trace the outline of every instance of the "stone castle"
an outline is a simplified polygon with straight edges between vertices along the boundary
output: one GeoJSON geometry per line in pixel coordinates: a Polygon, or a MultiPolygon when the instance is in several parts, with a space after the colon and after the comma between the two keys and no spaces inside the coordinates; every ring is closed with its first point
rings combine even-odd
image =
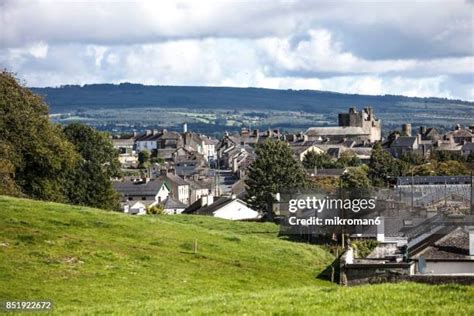
{"type": "Polygon", "coordinates": [[[329,139],[333,140],[346,139],[369,141],[371,143],[381,140],[381,120],[376,118],[371,107],[367,107],[359,112],[355,107],[350,108],[348,113],[339,113],[338,120],[339,126],[329,127],[310,127],[305,133],[310,140],[329,139]]]}

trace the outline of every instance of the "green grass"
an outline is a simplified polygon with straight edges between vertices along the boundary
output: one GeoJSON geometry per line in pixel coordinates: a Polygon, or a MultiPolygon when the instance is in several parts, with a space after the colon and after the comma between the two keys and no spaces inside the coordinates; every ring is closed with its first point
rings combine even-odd
{"type": "Polygon", "coordinates": [[[334,258],[321,247],[277,239],[278,229],[274,224],[233,222],[200,216],[183,216],[135,217],[88,208],[0,196],[0,300],[53,300],[57,314],[101,314],[105,313],[128,314],[269,314],[360,313],[365,314],[438,313],[473,314],[474,287],[458,286],[432,286],[407,283],[343,288],[315,278],[334,258]],[[194,239],[198,242],[198,253],[193,252],[194,239]]]}

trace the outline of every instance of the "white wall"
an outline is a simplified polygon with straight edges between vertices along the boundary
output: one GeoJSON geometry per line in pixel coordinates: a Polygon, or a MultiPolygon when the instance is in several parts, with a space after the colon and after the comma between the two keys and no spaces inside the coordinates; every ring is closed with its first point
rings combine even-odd
{"type": "Polygon", "coordinates": [[[149,150],[150,151],[154,149],[157,149],[157,142],[155,141],[139,141],[137,142],[136,143],[137,151],[149,150]]]}
{"type": "Polygon", "coordinates": [[[426,261],[426,266],[424,274],[474,274],[474,260],[470,262],[468,261],[462,261],[458,262],[452,261],[447,262],[435,261],[426,261]]]}
{"type": "Polygon", "coordinates": [[[243,203],[237,200],[235,200],[221,208],[214,213],[214,217],[232,220],[253,219],[258,218],[258,212],[250,208],[243,203]]]}
{"type": "Polygon", "coordinates": [[[162,186],[159,191],[155,197],[155,200],[159,202],[161,202],[167,199],[169,195],[170,191],[167,189],[165,185],[162,185],[162,186]]]}

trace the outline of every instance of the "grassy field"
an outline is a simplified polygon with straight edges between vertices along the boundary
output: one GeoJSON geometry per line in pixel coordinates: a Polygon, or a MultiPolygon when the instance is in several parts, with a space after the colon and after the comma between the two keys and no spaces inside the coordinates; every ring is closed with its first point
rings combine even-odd
{"type": "Polygon", "coordinates": [[[474,313],[474,287],[452,285],[434,286],[407,283],[345,288],[315,278],[334,258],[319,246],[288,242],[277,238],[278,228],[272,224],[231,222],[207,217],[191,216],[132,217],[121,214],[80,207],[5,197],[0,197],[0,300],[52,300],[57,314],[216,314],[290,314],[294,315],[350,313],[365,314],[444,314],[469,315],[474,313]],[[194,254],[193,245],[196,239],[199,250],[194,254]]]}

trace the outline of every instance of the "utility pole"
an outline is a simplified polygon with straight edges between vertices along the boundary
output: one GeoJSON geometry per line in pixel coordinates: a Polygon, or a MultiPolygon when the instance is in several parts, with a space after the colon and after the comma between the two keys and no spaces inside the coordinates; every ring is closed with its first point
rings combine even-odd
{"type": "Polygon", "coordinates": [[[414,204],[414,176],[413,167],[411,170],[411,212],[413,212],[414,204]]]}
{"type": "Polygon", "coordinates": [[[474,195],[473,178],[473,173],[471,170],[470,185],[471,189],[470,200],[470,215],[474,215],[474,195]]]}
{"type": "MultiPolygon", "coordinates": [[[[342,226],[341,229],[341,245],[343,250],[345,247],[345,238],[344,231],[345,233],[344,226],[342,226]]],[[[340,186],[340,197],[343,202],[343,190],[342,177],[339,178],[340,186]]],[[[342,208],[342,217],[344,220],[344,208],[342,208]]]]}

